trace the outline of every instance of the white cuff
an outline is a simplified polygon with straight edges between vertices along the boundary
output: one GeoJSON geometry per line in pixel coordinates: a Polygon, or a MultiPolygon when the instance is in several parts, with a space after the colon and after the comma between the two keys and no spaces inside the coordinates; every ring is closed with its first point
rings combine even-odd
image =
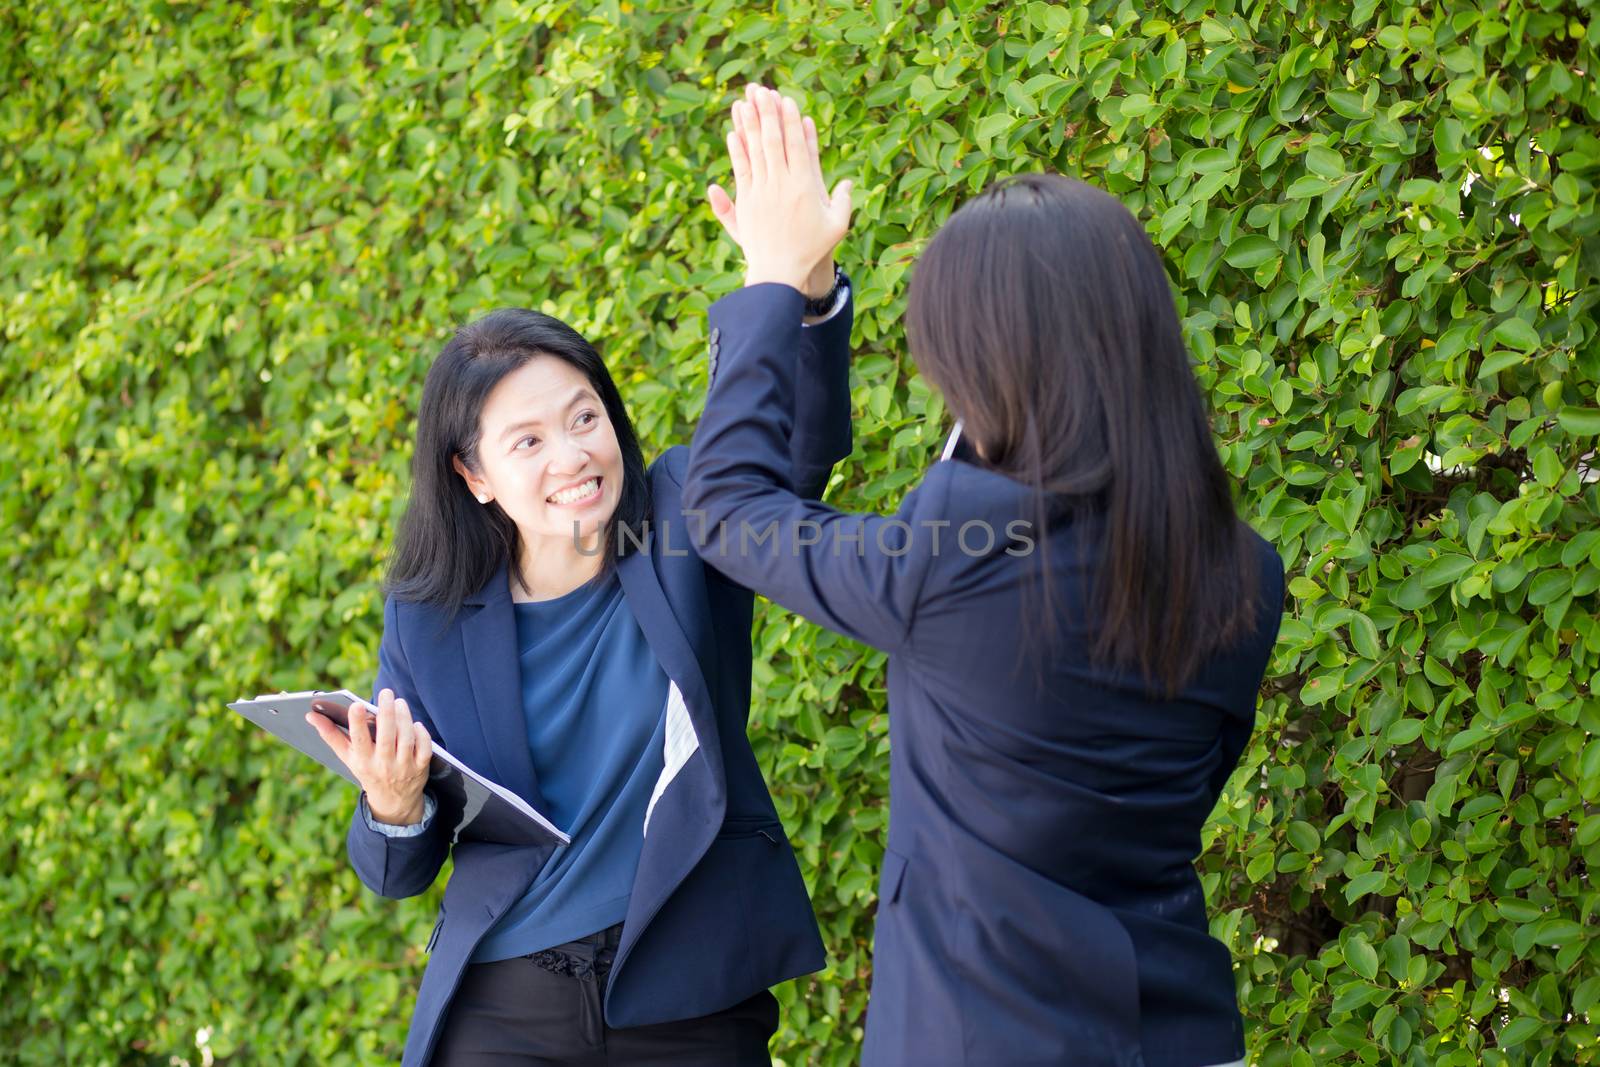
{"type": "Polygon", "coordinates": [[[359,801],[362,815],[369,829],[389,837],[407,837],[416,836],[426,831],[437,808],[434,798],[430,794],[424,793],[424,811],[421,821],[407,825],[397,825],[377,822],[372,817],[363,791],[359,801]]]}

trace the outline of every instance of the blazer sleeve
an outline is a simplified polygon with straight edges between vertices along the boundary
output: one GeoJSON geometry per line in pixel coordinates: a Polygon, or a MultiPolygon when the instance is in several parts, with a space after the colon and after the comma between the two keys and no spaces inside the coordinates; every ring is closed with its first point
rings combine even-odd
{"type": "MultiPolygon", "coordinates": [[[[400,898],[417,895],[430,888],[449,853],[450,837],[441,820],[425,818],[421,832],[406,836],[392,836],[373,829],[367,821],[366,796],[363,790],[353,810],[346,842],[348,858],[361,881],[371,890],[385,897],[400,898]]],[[[438,735],[413,682],[402,646],[395,602],[392,597],[386,599],[377,677],[374,684],[374,704],[379,691],[390,687],[398,698],[405,698],[414,720],[422,722],[432,738],[438,735]]]]}
{"type": "Polygon", "coordinates": [[[821,499],[833,467],[850,455],[853,447],[849,377],[851,332],[853,323],[853,296],[849,281],[845,277],[842,303],[825,321],[801,327],[804,373],[796,378],[794,396],[794,428],[788,445],[794,485],[797,495],[811,499],[821,499]]]}
{"type": "Polygon", "coordinates": [[[708,313],[721,338],[721,365],[693,439],[684,492],[689,537],[701,557],[732,580],[835,631],[893,653],[906,645],[919,594],[936,549],[927,532],[942,503],[940,486],[947,474],[937,465],[923,484],[907,496],[896,516],[844,513],[800,494],[791,458],[797,379],[811,373],[801,362],[808,348],[801,332],[802,294],[788,286],[770,283],[743,288],[717,301],[708,313]]]}

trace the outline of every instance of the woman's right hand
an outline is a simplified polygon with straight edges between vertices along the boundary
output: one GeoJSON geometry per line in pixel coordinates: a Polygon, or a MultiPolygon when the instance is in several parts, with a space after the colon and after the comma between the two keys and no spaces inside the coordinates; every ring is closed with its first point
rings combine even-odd
{"type": "Polygon", "coordinates": [[[802,116],[795,101],[763,86],[751,85],[745,99],[733,105],[734,127],[726,137],[736,184],[735,198],[715,183],[707,188],[711,209],[746,257],[746,285],[778,281],[815,297],[814,288],[832,286],[832,252],[849,228],[851,181],[841,181],[830,195],[821,172],[814,122],[802,116]],[[819,283],[819,267],[827,279],[819,283]]]}
{"type": "Polygon", "coordinates": [[[405,699],[396,699],[391,688],[380,691],[376,709],[360,700],[347,709],[349,737],[323,715],[311,711],[305,718],[359,781],[366,794],[368,806],[375,821],[395,825],[411,825],[421,821],[425,810],[423,798],[432,751],[431,739],[424,725],[413,721],[405,699]],[[368,724],[369,718],[376,720],[376,738],[368,724]]]}

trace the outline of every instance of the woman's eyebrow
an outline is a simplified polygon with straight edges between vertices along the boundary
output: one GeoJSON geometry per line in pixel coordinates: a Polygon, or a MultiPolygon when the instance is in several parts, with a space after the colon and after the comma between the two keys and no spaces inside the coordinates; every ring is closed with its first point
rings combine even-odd
{"type": "MultiPolygon", "coordinates": [[[[500,436],[503,442],[513,434],[542,425],[543,420],[536,417],[522,420],[506,428],[500,436]]],[[[566,412],[583,400],[597,401],[592,392],[587,386],[580,386],[567,402],[562,411],[566,412]]]]}

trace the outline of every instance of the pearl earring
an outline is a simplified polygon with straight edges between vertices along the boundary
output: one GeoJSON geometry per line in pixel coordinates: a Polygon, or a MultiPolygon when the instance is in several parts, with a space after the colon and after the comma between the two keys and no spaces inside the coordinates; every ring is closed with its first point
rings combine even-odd
{"type": "Polygon", "coordinates": [[[477,501],[481,504],[487,504],[489,500],[488,494],[476,494],[477,501]]]}

